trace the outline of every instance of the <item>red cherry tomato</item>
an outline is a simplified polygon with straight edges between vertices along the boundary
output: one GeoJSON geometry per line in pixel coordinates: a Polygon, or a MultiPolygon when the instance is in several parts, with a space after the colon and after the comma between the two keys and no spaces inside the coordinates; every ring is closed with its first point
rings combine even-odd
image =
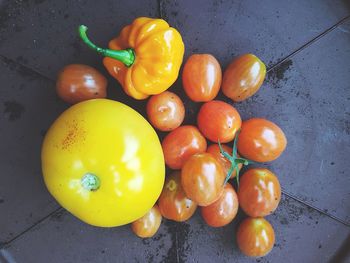
{"type": "Polygon", "coordinates": [[[86,100],[98,98],[105,98],[106,96],[107,79],[100,73],[92,67],[86,65],[76,64],[72,64],[64,67],[59,74],[56,84],[56,90],[59,96],[65,101],[72,104],[80,102],[86,100]]]}
{"type": "Polygon", "coordinates": [[[268,215],[275,211],[280,201],[281,195],[281,190],[280,185],[278,179],[272,172],[267,169],[261,168],[254,168],[246,171],[240,181],[238,192],[239,202],[241,207],[248,216],[255,217],[263,217],[268,215]]]}
{"type": "Polygon", "coordinates": [[[149,100],[147,104],[147,112],[148,118],[151,124],[156,128],[162,131],[170,131],[180,126],[184,119],[185,113],[185,109],[183,104],[180,98],[175,94],[169,91],[166,91],[160,94],[152,96],[149,100]]]}
{"type": "Polygon", "coordinates": [[[218,200],[208,206],[201,208],[201,214],[205,221],[209,226],[216,227],[221,227],[226,225],[230,223],[235,217],[237,213],[239,204],[238,203],[238,198],[236,193],[232,186],[228,182],[224,188],[223,192],[218,200]]]}
{"type": "Polygon", "coordinates": [[[252,54],[245,54],[232,61],[224,73],[222,86],[222,90],[225,95],[233,100],[237,102],[242,101],[250,97],[256,93],[259,89],[263,82],[265,78],[266,72],[266,66],[259,58],[252,54]]]}
{"type": "Polygon", "coordinates": [[[166,179],[163,190],[159,198],[158,202],[159,208],[161,213],[165,218],[180,222],[187,220],[193,215],[197,207],[197,204],[191,200],[187,198],[181,184],[181,176],[180,172],[174,172],[174,173],[166,177],[166,179]]]}
{"type": "Polygon", "coordinates": [[[142,238],[146,238],[151,237],[157,232],[160,226],[162,218],[161,214],[157,205],[156,204],[155,206],[141,218],[133,222],[131,225],[133,232],[138,236],[142,238]]]}
{"type": "Polygon", "coordinates": [[[187,126],[181,126],[177,128],[168,134],[164,139],[162,143],[162,146],[166,164],[172,169],[181,169],[185,161],[191,156],[196,153],[206,152],[207,144],[205,139],[203,136],[195,126],[185,125],[187,126]]]}
{"type": "Polygon", "coordinates": [[[269,222],[263,218],[246,218],[240,225],[238,229],[237,236],[237,242],[240,249],[245,255],[252,257],[261,257],[266,255],[270,252],[274,245],[275,241],[275,234],[273,228],[269,222]]]}
{"type": "Polygon", "coordinates": [[[220,164],[211,154],[207,153],[202,153],[193,155],[186,161],[183,167],[181,174],[181,180],[183,188],[188,198],[189,198],[201,206],[206,206],[211,204],[217,200],[220,196],[223,191],[223,187],[225,179],[225,175],[222,168],[220,164]]]}
{"type": "MultiPolygon", "coordinates": [[[[207,152],[213,155],[216,160],[221,164],[224,171],[226,175],[228,174],[229,170],[231,167],[231,162],[221,154],[219,145],[217,144],[212,144],[207,148],[207,152]]],[[[221,145],[224,151],[232,155],[232,148],[227,146],[228,145],[221,145]]],[[[237,172],[236,173],[236,169],[234,169],[230,177],[231,179],[235,177],[237,172]]],[[[238,164],[238,169],[239,171],[242,167],[242,164],[238,164]]],[[[236,156],[239,157],[239,155],[236,156]]]]}
{"type": "Polygon", "coordinates": [[[189,98],[194,101],[199,102],[203,102],[213,100],[217,95],[219,91],[221,83],[222,77],[222,73],[220,65],[218,61],[212,55],[208,54],[195,54],[190,56],[186,62],[183,70],[182,77],[184,89],[189,98]]]}
{"type": "Polygon", "coordinates": [[[205,137],[212,141],[217,143],[219,139],[220,143],[226,143],[231,141],[234,139],[236,132],[240,129],[241,125],[241,118],[238,112],[234,107],[227,103],[220,101],[214,100],[203,104],[199,112],[197,119],[198,127],[205,137]]]}
{"type": "Polygon", "coordinates": [[[259,162],[267,162],[272,161],[278,158],[282,153],[285,149],[287,144],[287,140],[284,133],[277,125],[272,122],[265,119],[258,118],[254,118],[243,122],[240,134],[239,134],[237,146],[239,153],[243,156],[251,160],[259,162]]]}

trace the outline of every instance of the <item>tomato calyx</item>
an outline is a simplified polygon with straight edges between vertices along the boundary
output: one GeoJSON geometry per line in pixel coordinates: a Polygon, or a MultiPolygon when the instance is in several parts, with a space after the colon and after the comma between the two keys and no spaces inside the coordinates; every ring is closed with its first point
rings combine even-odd
{"type": "Polygon", "coordinates": [[[233,144],[233,148],[232,155],[231,155],[224,150],[221,145],[220,140],[218,140],[218,144],[222,155],[231,162],[231,166],[226,176],[225,180],[224,185],[227,183],[231,176],[234,171],[236,171],[236,179],[238,187],[239,187],[239,173],[240,169],[239,168],[239,164],[246,165],[256,163],[248,159],[244,158],[238,157],[237,150],[237,146],[238,136],[240,131],[239,129],[236,133],[235,138],[233,144]]]}

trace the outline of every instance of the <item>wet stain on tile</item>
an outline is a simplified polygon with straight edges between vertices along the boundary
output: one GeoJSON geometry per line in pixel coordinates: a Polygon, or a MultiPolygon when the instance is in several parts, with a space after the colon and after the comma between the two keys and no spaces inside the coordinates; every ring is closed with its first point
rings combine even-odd
{"type": "Polygon", "coordinates": [[[20,119],[22,114],[25,110],[24,106],[14,100],[10,101],[6,101],[3,103],[4,107],[4,113],[7,117],[9,121],[14,121],[20,119]]]}
{"type": "Polygon", "coordinates": [[[293,200],[287,197],[283,197],[280,202],[279,207],[283,207],[286,209],[286,213],[280,213],[276,212],[275,214],[277,218],[278,221],[283,225],[288,225],[293,222],[300,221],[304,216],[308,214],[310,220],[315,220],[319,219],[321,215],[315,210],[314,210],[310,207],[306,206],[302,206],[298,204],[293,200]]]}
{"type": "Polygon", "coordinates": [[[162,262],[167,263],[174,262],[174,259],[177,259],[176,263],[182,263],[186,262],[187,256],[190,252],[192,248],[192,247],[188,242],[188,238],[190,230],[190,225],[186,223],[179,223],[174,221],[168,220],[165,223],[168,229],[172,243],[171,247],[168,251],[167,255],[162,262]]]}
{"type": "Polygon", "coordinates": [[[279,88],[279,86],[277,85],[279,82],[288,80],[288,76],[287,78],[286,73],[290,69],[293,64],[293,61],[289,59],[279,65],[275,68],[268,72],[267,77],[269,81],[273,83],[275,88],[279,88]]]}
{"type": "Polygon", "coordinates": [[[4,199],[0,199],[0,204],[4,203],[4,199]]]}

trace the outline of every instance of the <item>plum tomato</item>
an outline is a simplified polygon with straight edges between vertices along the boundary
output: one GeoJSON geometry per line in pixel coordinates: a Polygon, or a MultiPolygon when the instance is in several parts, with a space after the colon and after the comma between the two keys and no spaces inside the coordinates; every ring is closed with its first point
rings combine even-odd
{"type": "Polygon", "coordinates": [[[191,156],[185,163],[182,169],[181,176],[181,182],[184,190],[188,198],[189,198],[201,206],[206,206],[211,204],[217,200],[222,193],[224,188],[225,174],[220,164],[211,154],[207,153],[199,153],[191,156]]]}
{"type": "Polygon", "coordinates": [[[275,241],[275,236],[274,229],[268,221],[263,218],[246,218],[239,226],[237,233],[237,243],[241,251],[246,255],[252,257],[261,257],[266,255],[270,252],[274,245],[275,241]]]}
{"type": "Polygon", "coordinates": [[[265,78],[266,72],[266,66],[259,58],[252,54],[245,54],[233,60],[225,71],[223,77],[222,90],[225,95],[233,100],[237,102],[242,101],[250,97],[256,93],[259,89],[263,82],[265,78]]]}
{"type": "MultiPolygon", "coordinates": [[[[221,164],[224,171],[226,175],[227,175],[231,167],[231,162],[221,154],[220,148],[218,144],[212,144],[207,148],[207,152],[213,155],[217,161],[221,164]]],[[[232,156],[232,148],[222,144],[221,147],[222,145],[223,150],[232,156]]],[[[237,172],[236,169],[234,169],[230,177],[230,179],[234,178],[235,177],[237,172]]],[[[239,171],[242,167],[242,163],[238,164],[238,167],[239,171]]],[[[238,158],[241,156],[237,155],[238,158]]]]}
{"type": "Polygon", "coordinates": [[[246,214],[252,217],[263,217],[268,215],[275,211],[280,201],[281,195],[281,190],[280,185],[278,179],[272,172],[267,169],[261,168],[255,168],[247,170],[241,178],[239,187],[238,192],[239,202],[241,207],[246,214]]]}
{"type": "Polygon", "coordinates": [[[153,126],[159,130],[164,131],[170,131],[180,126],[184,119],[185,113],[185,109],[182,101],[176,94],[169,91],[164,92],[153,96],[148,100],[147,107],[147,113],[148,119],[153,126]]]}
{"type": "Polygon", "coordinates": [[[148,238],[153,236],[158,230],[160,226],[162,218],[161,214],[157,205],[153,205],[155,206],[151,208],[151,210],[147,212],[144,216],[139,219],[135,221],[131,224],[131,227],[134,233],[138,236],[142,238],[148,238]]]}
{"type": "Polygon", "coordinates": [[[185,193],[181,184],[181,172],[177,171],[166,177],[166,180],[164,185],[163,190],[158,200],[159,209],[163,217],[176,221],[181,222],[189,219],[194,213],[197,207],[197,204],[188,198],[185,193]]]}
{"type": "Polygon", "coordinates": [[[208,206],[201,207],[201,213],[203,218],[208,225],[214,227],[221,227],[226,225],[230,223],[234,219],[237,214],[239,205],[237,195],[231,184],[227,183],[224,188],[223,192],[218,200],[208,206]]]}
{"type": "Polygon", "coordinates": [[[162,141],[162,145],[165,161],[169,168],[174,169],[181,169],[184,163],[188,158],[194,154],[199,153],[205,152],[207,147],[207,143],[205,139],[198,129],[194,126],[188,125],[184,125],[186,126],[181,126],[170,132],[162,141]]]}
{"type": "Polygon", "coordinates": [[[241,125],[241,118],[239,113],[234,107],[229,104],[222,101],[215,100],[204,103],[201,107],[197,119],[198,128],[203,134],[206,138],[216,143],[219,141],[222,143],[226,143],[231,141],[234,139],[236,132],[240,129],[241,125]]]}
{"type": "Polygon", "coordinates": [[[184,66],[182,76],[183,86],[186,93],[190,99],[196,102],[204,102],[213,100],[217,95],[221,86],[222,74],[221,68],[219,62],[215,58],[215,57],[209,54],[194,54],[188,58],[184,66]]]}
{"type": "Polygon", "coordinates": [[[287,140],[284,133],[277,125],[272,122],[265,119],[259,118],[253,118],[243,122],[241,130],[238,137],[238,144],[237,142],[238,151],[241,155],[253,161],[260,162],[267,162],[272,161],[278,158],[282,153],[285,149],[287,144],[287,140]]]}
{"type": "Polygon", "coordinates": [[[56,84],[56,89],[58,96],[66,102],[73,104],[83,101],[91,99],[102,98],[106,98],[106,94],[107,80],[103,75],[94,68],[86,65],[78,64],[72,64],[65,66],[60,72],[56,84]]]}

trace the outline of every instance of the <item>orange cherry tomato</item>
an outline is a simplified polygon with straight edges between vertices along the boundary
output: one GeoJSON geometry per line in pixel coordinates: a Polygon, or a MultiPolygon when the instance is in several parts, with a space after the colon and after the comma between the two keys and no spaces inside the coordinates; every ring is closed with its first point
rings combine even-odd
{"type": "Polygon", "coordinates": [[[240,249],[245,255],[252,257],[261,257],[266,255],[270,252],[274,245],[275,241],[275,236],[274,229],[268,221],[263,218],[246,218],[240,225],[238,229],[237,236],[237,242],[240,249]]]}
{"type": "MultiPolygon", "coordinates": [[[[207,152],[213,155],[216,160],[221,164],[224,171],[226,175],[228,174],[229,170],[231,167],[231,162],[221,154],[219,145],[217,144],[212,144],[207,148],[207,152]]],[[[231,155],[232,155],[232,148],[222,144],[221,147],[222,145],[223,150],[231,155]]],[[[237,172],[236,173],[236,169],[234,169],[230,177],[231,179],[235,177],[237,172]]],[[[239,171],[242,167],[242,164],[238,164],[238,169],[239,171]]],[[[238,154],[237,157],[240,157],[238,154]]]]}
{"type": "Polygon", "coordinates": [[[278,179],[272,172],[267,169],[261,168],[254,168],[246,171],[240,181],[238,192],[239,202],[241,207],[246,214],[252,217],[263,217],[268,215],[275,211],[280,201],[281,195],[281,190],[280,185],[278,179]]]}
{"type": "Polygon", "coordinates": [[[147,104],[147,112],[148,118],[151,124],[156,128],[162,131],[170,131],[180,126],[184,119],[185,113],[185,109],[182,101],[176,94],[169,91],[165,91],[165,92],[152,96],[149,100],[147,104]]]}
{"type": "Polygon", "coordinates": [[[182,78],[184,89],[189,98],[194,101],[199,102],[211,101],[216,97],[219,91],[221,83],[222,77],[222,73],[221,68],[219,62],[215,58],[215,57],[209,54],[195,54],[190,56],[186,62],[183,69],[182,78]]]}
{"type": "Polygon", "coordinates": [[[78,64],[72,64],[64,67],[60,72],[57,79],[56,85],[56,89],[58,96],[68,103],[74,104],[83,101],[91,99],[102,98],[106,98],[106,94],[107,80],[103,75],[94,68],[86,65],[78,64]]]}
{"type": "Polygon", "coordinates": [[[135,221],[131,224],[131,227],[134,233],[138,236],[142,238],[146,238],[151,237],[157,232],[160,226],[162,218],[161,214],[157,205],[154,205],[149,212],[148,212],[141,218],[135,221]]]}
{"type": "Polygon", "coordinates": [[[239,134],[237,146],[239,153],[243,156],[251,160],[259,162],[267,162],[272,161],[278,158],[282,153],[285,149],[287,144],[287,140],[284,133],[277,125],[272,122],[265,119],[259,118],[254,118],[243,122],[240,134],[239,134]]]}
{"type": "Polygon", "coordinates": [[[181,126],[177,128],[168,134],[163,140],[162,145],[165,161],[168,166],[172,169],[181,169],[185,161],[191,156],[196,153],[205,152],[207,147],[207,143],[205,139],[198,129],[195,126],[187,125],[185,126],[181,126]]]}
{"type": "Polygon", "coordinates": [[[185,163],[182,169],[181,176],[181,182],[184,190],[188,198],[189,198],[201,206],[206,206],[211,204],[217,200],[220,196],[224,188],[225,174],[220,164],[211,154],[207,153],[199,153],[191,156],[185,163]]]}
{"type": "Polygon", "coordinates": [[[232,61],[224,73],[222,86],[222,90],[225,95],[233,100],[237,102],[242,101],[250,97],[256,93],[259,89],[263,82],[265,78],[266,72],[266,66],[259,58],[252,54],[245,54],[232,61]]]}
{"type": "Polygon", "coordinates": [[[214,100],[209,102],[204,103],[200,109],[197,119],[198,127],[205,137],[210,140],[217,143],[219,141],[222,143],[226,143],[231,141],[234,139],[236,132],[240,129],[241,125],[241,118],[238,112],[234,107],[229,104],[222,101],[214,100]]]}
{"type": "Polygon", "coordinates": [[[226,225],[230,223],[235,217],[237,215],[239,203],[238,202],[238,198],[236,193],[232,186],[228,182],[224,188],[223,192],[218,200],[208,206],[201,208],[201,214],[205,221],[209,226],[216,227],[221,227],[226,225]]]}
{"type": "Polygon", "coordinates": [[[161,213],[165,218],[180,222],[187,220],[193,215],[197,207],[197,204],[191,200],[186,196],[181,183],[181,172],[174,172],[174,173],[166,177],[166,179],[163,190],[159,198],[158,202],[159,208],[161,213]]]}

